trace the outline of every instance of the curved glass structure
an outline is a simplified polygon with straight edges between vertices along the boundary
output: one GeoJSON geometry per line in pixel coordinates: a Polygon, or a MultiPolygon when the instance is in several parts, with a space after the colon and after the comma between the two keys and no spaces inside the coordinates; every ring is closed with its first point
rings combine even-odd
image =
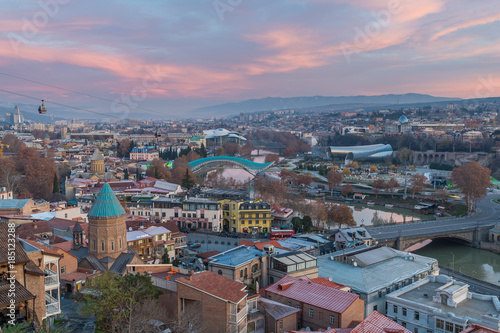
{"type": "Polygon", "coordinates": [[[384,159],[390,156],[392,156],[393,152],[392,146],[387,144],[374,144],[376,145],[354,146],[347,146],[343,147],[335,146],[330,147],[330,151],[333,156],[338,156],[345,157],[346,160],[352,160],[379,159],[384,159]]]}
{"type": "Polygon", "coordinates": [[[205,165],[216,162],[227,162],[238,165],[249,171],[254,171],[259,172],[264,170],[270,167],[275,162],[265,163],[259,163],[237,157],[223,156],[215,156],[196,160],[188,163],[193,171],[200,169],[205,165]]]}

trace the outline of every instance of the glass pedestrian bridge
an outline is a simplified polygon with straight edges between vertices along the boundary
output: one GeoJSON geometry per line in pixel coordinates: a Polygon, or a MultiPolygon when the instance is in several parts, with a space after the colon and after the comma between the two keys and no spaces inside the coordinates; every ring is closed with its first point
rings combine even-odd
{"type": "Polygon", "coordinates": [[[205,167],[210,165],[214,163],[226,163],[235,165],[239,166],[253,174],[260,172],[272,166],[274,162],[266,163],[259,163],[237,157],[223,156],[215,156],[196,160],[188,163],[190,166],[193,172],[199,171],[205,167]]]}

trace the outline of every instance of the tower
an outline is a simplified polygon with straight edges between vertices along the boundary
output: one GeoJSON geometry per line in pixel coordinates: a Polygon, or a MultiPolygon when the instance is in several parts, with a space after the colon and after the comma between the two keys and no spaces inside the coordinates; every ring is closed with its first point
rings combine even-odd
{"type": "Polygon", "coordinates": [[[66,126],[62,126],[64,127],[61,127],[60,132],[61,138],[62,140],[66,139],[67,132],[68,128],[66,126]]]}
{"type": "Polygon", "coordinates": [[[89,253],[94,255],[98,260],[108,257],[110,263],[122,253],[127,251],[126,225],[125,221],[126,213],[124,209],[108,183],[105,183],[95,201],[88,214],[89,226],[88,245],[89,253]]]}
{"type": "Polygon", "coordinates": [[[104,163],[104,157],[101,152],[97,149],[96,149],[91,157],[91,173],[96,174],[104,174],[105,170],[104,163]]]}
{"type": "Polygon", "coordinates": [[[74,226],[73,229],[73,240],[72,249],[76,250],[83,246],[83,229],[78,221],[77,221],[74,226]]]}
{"type": "Polygon", "coordinates": [[[48,133],[46,133],[43,140],[44,144],[45,145],[49,145],[50,143],[50,135],[49,137],[48,133]]]}

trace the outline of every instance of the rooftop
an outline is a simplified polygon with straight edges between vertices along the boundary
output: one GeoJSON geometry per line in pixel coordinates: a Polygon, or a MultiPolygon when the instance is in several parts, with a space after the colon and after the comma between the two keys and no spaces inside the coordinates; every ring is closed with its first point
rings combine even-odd
{"type": "MultiPolygon", "coordinates": [[[[481,318],[481,315],[488,314],[492,314],[496,316],[500,316],[500,311],[494,306],[493,301],[489,300],[473,298],[467,298],[459,303],[456,308],[451,307],[440,303],[434,302],[432,297],[436,295],[436,289],[442,287],[447,283],[441,282],[435,281],[425,280],[415,286],[416,285],[411,285],[401,290],[389,295],[424,305],[438,310],[443,313],[451,312],[460,317],[481,318]]],[[[462,285],[453,284],[452,287],[455,286],[462,287],[462,285]]]]}
{"type": "Polygon", "coordinates": [[[93,205],[88,213],[88,218],[110,218],[125,215],[125,211],[108,183],[105,183],[98,195],[93,205]]]}
{"type": "Polygon", "coordinates": [[[21,209],[32,199],[3,199],[1,200],[0,201],[0,209],[21,209]]]}
{"type": "Polygon", "coordinates": [[[223,265],[227,266],[236,267],[241,265],[247,262],[265,255],[265,253],[255,247],[247,247],[243,245],[223,252],[212,257],[209,261],[209,263],[219,265],[223,265]]]}
{"type": "MultiPolygon", "coordinates": [[[[390,256],[387,250],[377,251],[365,256],[356,257],[365,264],[362,268],[359,264],[355,265],[332,260],[333,256],[329,255],[317,256],[319,269],[318,276],[326,278],[331,278],[334,282],[348,286],[359,292],[370,293],[383,289],[399,281],[404,281],[422,273],[432,271],[432,264],[437,264],[437,260],[432,258],[411,254],[413,259],[409,260],[409,253],[388,248],[385,248],[396,255],[382,261],[377,259],[376,253],[381,253],[381,255],[390,256]],[[373,254],[374,261],[368,261],[373,254]]],[[[368,248],[366,252],[377,250],[381,248],[368,248]]]]}
{"type": "Polygon", "coordinates": [[[246,286],[242,283],[230,279],[209,271],[205,271],[200,273],[194,274],[188,277],[178,278],[176,282],[195,288],[212,295],[234,303],[239,303],[247,294],[245,291],[246,286]]]}
{"type": "Polygon", "coordinates": [[[312,282],[309,278],[305,277],[296,278],[291,276],[285,276],[279,281],[265,288],[266,296],[270,293],[280,295],[286,297],[337,313],[342,313],[354,302],[359,298],[359,295],[339,290],[335,288],[312,282]]]}
{"type": "Polygon", "coordinates": [[[374,333],[395,333],[393,332],[402,333],[412,333],[411,331],[400,325],[383,315],[376,311],[375,310],[351,331],[351,333],[363,333],[367,332],[374,333]]]}

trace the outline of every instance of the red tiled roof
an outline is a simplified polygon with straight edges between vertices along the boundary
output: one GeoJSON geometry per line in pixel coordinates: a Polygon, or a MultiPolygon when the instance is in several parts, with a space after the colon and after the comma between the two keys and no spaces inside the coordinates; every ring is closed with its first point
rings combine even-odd
{"type": "Polygon", "coordinates": [[[367,332],[374,333],[412,333],[411,331],[398,324],[387,317],[383,315],[376,311],[373,311],[369,316],[365,318],[362,322],[351,331],[351,333],[363,333],[367,332]]]}
{"type": "Polygon", "coordinates": [[[236,303],[240,301],[247,295],[245,291],[246,286],[243,284],[220,275],[209,271],[205,271],[186,277],[177,279],[177,282],[203,291],[216,297],[236,303]]]}
{"type": "Polygon", "coordinates": [[[278,241],[274,240],[272,240],[264,242],[254,242],[246,240],[241,240],[238,246],[244,245],[248,247],[254,246],[260,250],[263,250],[265,245],[271,245],[275,247],[276,248],[284,249],[285,250],[292,251],[292,250],[281,246],[278,241]]]}
{"type": "Polygon", "coordinates": [[[472,326],[468,328],[461,332],[462,333],[498,333],[499,331],[485,327],[481,325],[476,324],[472,324],[472,326]]]}
{"type": "Polygon", "coordinates": [[[72,241],[65,241],[60,243],[54,244],[51,246],[59,248],[68,252],[72,249],[73,243],[72,241]]]}
{"type": "Polygon", "coordinates": [[[220,253],[222,253],[216,250],[213,250],[211,251],[199,253],[195,254],[197,255],[195,256],[203,259],[206,259],[220,253]]]}
{"type": "Polygon", "coordinates": [[[67,240],[61,237],[56,235],[51,235],[53,236],[48,237],[50,244],[56,244],[60,243],[67,242],[67,240]]]}
{"type": "Polygon", "coordinates": [[[346,288],[346,286],[341,284],[338,284],[327,279],[320,277],[316,278],[311,279],[312,282],[326,286],[333,288],[338,289],[346,288]]]}
{"type": "Polygon", "coordinates": [[[52,229],[48,223],[47,221],[33,221],[35,222],[26,223],[19,226],[16,230],[16,235],[21,238],[26,239],[34,239],[35,237],[34,235],[46,233],[52,233],[52,229]]]}
{"type": "Polygon", "coordinates": [[[75,221],[67,219],[58,218],[54,218],[50,220],[49,219],[48,224],[53,228],[55,228],[61,230],[67,230],[75,224],[75,221]]]}
{"type": "Polygon", "coordinates": [[[84,280],[93,276],[98,273],[89,273],[77,271],[78,272],[74,272],[66,274],[60,276],[60,278],[62,281],[66,281],[73,282],[73,280],[76,281],[84,280]]]}
{"type": "Polygon", "coordinates": [[[266,295],[270,293],[279,295],[325,309],[337,313],[342,313],[359,298],[359,295],[343,291],[324,285],[312,282],[309,278],[305,277],[296,278],[291,276],[286,276],[279,281],[265,288],[266,295]]]}

